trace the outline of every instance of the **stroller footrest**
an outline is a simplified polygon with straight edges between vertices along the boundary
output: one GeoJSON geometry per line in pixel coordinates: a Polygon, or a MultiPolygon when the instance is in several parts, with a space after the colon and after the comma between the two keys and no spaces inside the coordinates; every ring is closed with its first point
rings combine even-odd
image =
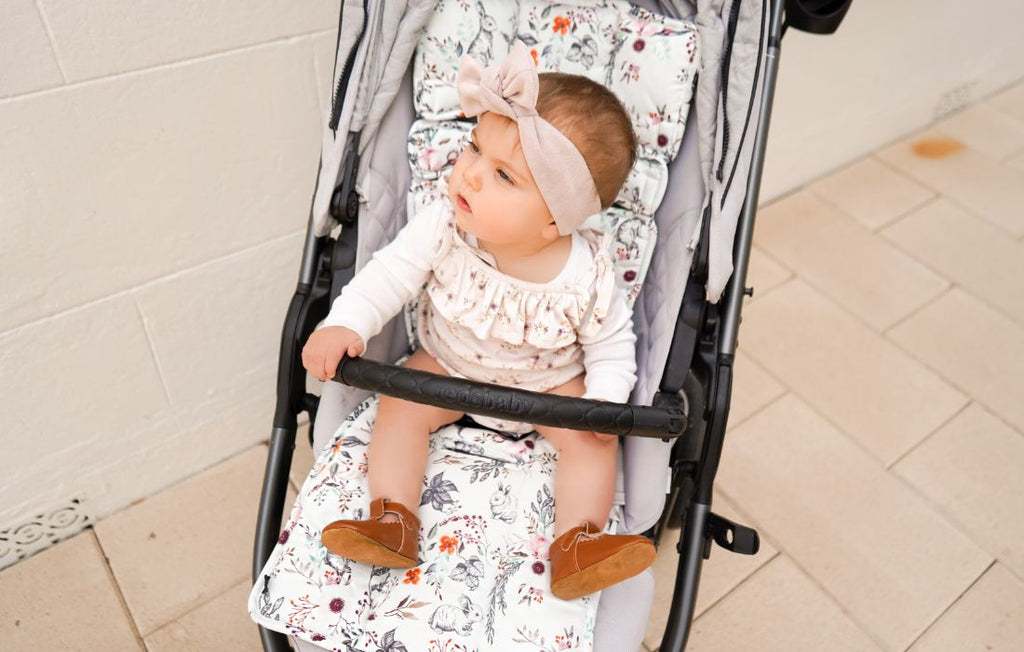
{"type": "Polygon", "coordinates": [[[759,536],[756,530],[733,522],[712,512],[708,516],[706,534],[711,538],[721,547],[735,553],[750,555],[756,554],[759,549],[759,536]]]}

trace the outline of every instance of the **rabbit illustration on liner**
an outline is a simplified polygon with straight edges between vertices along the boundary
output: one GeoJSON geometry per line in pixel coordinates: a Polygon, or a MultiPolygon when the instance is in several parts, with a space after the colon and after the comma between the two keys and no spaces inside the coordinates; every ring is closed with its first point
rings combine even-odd
{"type": "Polygon", "coordinates": [[[498,489],[491,495],[489,500],[492,516],[496,519],[508,523],[514,522],[516,515],[516,502],[515,497],[510,494],[511,486],[499,483],[498,489]]]}
{"type": "Polygon", "coordinates": [[[454,632],[463,635],[469,635],[476,623],[482,620],[482,614],[479,608],[471,602],[469,596],[463,595],[458,598],[458,608],[454,605],[441,605],[434,611],[429,620],[430,627],[437,633],[454,632]]]}

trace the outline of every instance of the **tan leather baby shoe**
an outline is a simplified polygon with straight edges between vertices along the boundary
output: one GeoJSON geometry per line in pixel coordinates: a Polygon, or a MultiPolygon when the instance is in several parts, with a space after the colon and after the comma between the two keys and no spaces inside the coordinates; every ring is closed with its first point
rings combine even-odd
{"type": "Polygon", "coordinates": [[[369,520],[341,520],[330,523],[321,532],[321,542],[331,552],[349,559],[379,566],[394,568],[410,568],[418,565],[418,537],[421,524],[417,516],[400,503],[381,498],[371,502],[369,520]],[[396,523],[381,520],[384,514],[394,514],[399,519],[396,523]]]}
{"type": "Polygon", "coordinates": [[[551,591],[555,596],[564,600],[571,600],[601,590],[642,572],[653,563],[657,551],[650,540],[641,535],[615,535],[603,533],[596,525],[586,522],[580,526],[570,529],[552,543],[550,547],[551,573],[551,591]]]}

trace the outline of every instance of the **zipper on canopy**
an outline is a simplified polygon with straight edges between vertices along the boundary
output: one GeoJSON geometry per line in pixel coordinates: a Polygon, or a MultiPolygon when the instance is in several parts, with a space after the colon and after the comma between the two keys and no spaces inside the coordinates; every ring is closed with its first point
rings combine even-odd
{"type": "MultiPolygon", "coordinates": [[[[340,120],[341,114],[341,108],[339,100],[343,98],[352,70],[356,54],[367,29],[368,19],[368,9],[369,0],[363,0],[363,10],[362,23],[359,34],[349,52],[347,56],[332,97],[332,110],[328,127],[336,133],[340,120]]],[[[339,38],[340,40],[341,23],[339,19],[339,38]]],[[[344,1],[341,6],[344,7],[344,1]]]]}
{"type": "Polygon", "coordinates": [[[720,81],[721,104],[723,113],[722,136],[722,152],[716,174],[717,180],[722,182],[726,155],[727,157],[730,137],[730,128],[727,103],[728,97],[728,86],[732,52],[738,20],[741,0],[734,0],[731,6],[727,28],[726,47],[722,61],[722,70],[720,81]]]}

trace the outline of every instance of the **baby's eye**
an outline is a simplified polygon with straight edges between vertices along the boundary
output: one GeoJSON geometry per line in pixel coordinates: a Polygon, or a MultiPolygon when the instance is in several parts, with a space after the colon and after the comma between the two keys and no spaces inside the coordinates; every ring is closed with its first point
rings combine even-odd
{"type": "Polygon", "coordinates": [[[512,178],[503,170],[499,168],[497,171],[498,177],[503,181],[510,184],[514,183],[512,178]]]}
{"type": "Polygon", "coordinates": [[[475,142],[471,140],[468,144],[469,149],[474,153],[477,154],[481,153],[479,148],[475,142]]]}

